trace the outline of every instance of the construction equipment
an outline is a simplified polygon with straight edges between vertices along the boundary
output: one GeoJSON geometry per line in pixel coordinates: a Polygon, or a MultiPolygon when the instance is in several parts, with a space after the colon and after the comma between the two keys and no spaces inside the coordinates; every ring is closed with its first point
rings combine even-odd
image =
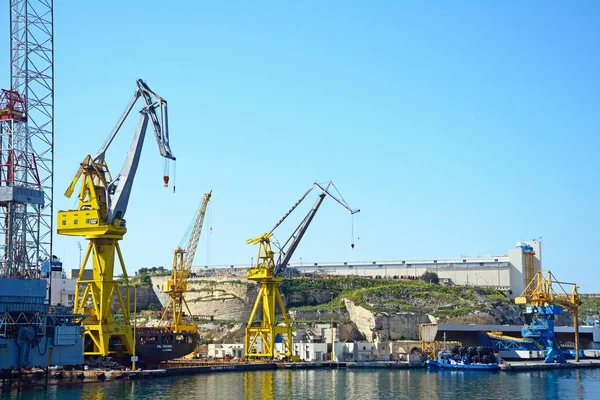
{"type": "Polygon", "coordinates": [[[521,331],[522,338],[515,338],[503,335],[500,331],[487,333],[490,342],[496,349],[529,350],[545,350],[545,363],[562,363],[566,361],[565,355],[561,350],[555,335],[554,324],[555,317],[561,314],[563,308],[573,311],[573,322],[575,338],[575,360],[579,362],[579,329],[578,315],[580,300],[576,283],[569,283],[558,281],[550,271],[538,271],[519,297],[515,298],[515,304],[525,305],[524,314],[530,322],[523,327],[521,331]],[[557,284],[561,289],[563,293],[557,293],[552,286],[557,284]],[[571,285],[571,290],[569,294],[562,285],[571,285]]]}
{"type": "MultiPolygon", "coordinates": [[[[137,80],[136,90],[126,109],[101,149],[94,157],[87,155],[81,164],[70,185],[65,192],[65,197],[71,197],[80,178],[81,185],[77,210],[58,211],[57,232],[62,235],[83,236],[89,241],[78,275],[74,304],[74,314],[88,314],[83,323],[85,329],[85,355],[105,356],[119,352],[133,353],[133,339],[129,308],[130,302],[129,281],[119,242],[127,231],[125,217],[132,186],[138,166],[147,126],[151,120],[160,153],[166,160],[175,160],[169,145],[167,110],[167,101],[152,91],[142,80],[137,80]],[[106,152],[139,98],[143,99],[144,104],[140,112],[140,118],[124,164],[119,174],[113,180],[105,159],[106,152]],[[111,302],[116,294],[123,322],[116,322],[113,317],[111,302]],[[118,257],[122,272],[121,284],[114,280],[115,252],[118,257]],[[92,261],[92,279],[84,277],[84,269],[91,255],[92,261]],[[124,289],[125,299],[120,291],[124,289]]],[[[164,182],[168,186],[168,174],[164,175],[164,182]]]]}
{"type": "Polygon", "coordinates": [[[175,333],[186,332],[197,333],[197,325],[184,323],[184,308],[188,313],[188,317],[192,315],[183,294],[187,291],[187,282],[200,238],[207,206],[212,194],[212,190],[204,195],[202,203],[197,212],[193,227],[189,235],[187,245],[184,250],[180,245],[174,251],[173,267],[170,279],[164,283],[163,292],[169,295],[170,299],[168,304],[165,308],[161,318],[161,325],[168,323],[167,318],[167,312],[171,309],[172,315],[170,326],[175,333]]]}
{"type": "Polygon", "coordinates": [[[266,357],[283,356],[292,359],[292,331],[288,316],[277,284],[283,280],[282,275],[306,231],[326,196],[329,196],[349,211],[353,215],[361,210],[352,210],[337,191],[339,199],[328,191],[331,186],[337,190],[332,182],[324,184],[314,183],[270,231],[247,240],[247,244],[259,244],[257,263],[247,271],[247,278],[260,284],[258,296],[251,312],[245,332],[245,356],[250,357],[266,357]],[[274,252],[271,246],[271,240],[273,233],[307,196],[314,188],[318,188],[320,192],[317,201],[280,249],[277,263],[274,259],[274,252]],[[283,318],[283,324],[278,325],[275,318],[277,305],[283,318]],[[280,339],[283,347],[281,352],[275,352],[275,344],[280,339]],[[262,317],[259,321],[255,321],[258,310],[262,307],[262,317]],[[259,337],[263,350],[258,350],[254,347],[259,337]]]}
{"type": "Polygon", "coordinates": [[[531,323],[523,328],[522,333],[524,338],[531,338],[538,341],[544,342],[548,351],[546,355],[546,362],[565,362],[564,354],[560,351],[554,332],[554,318],[562,312],[562,307],[573,311],[573,317],[575,352],[575,360],[579,362],[579,349],[578,314],[581,303],[576,284],[558,281],[550,271],[546,271],[546,276],[539,270],[525,289],[522,296],[515,298],[515,304],[526,305],[525,314],[530,314],[532,318],[531,323]],[[553,287],[553,283],[561,288],[562,293],[557,293],[553,287]],[[572,290],[569,294],[562,285],[570,285],[572,290]]]}

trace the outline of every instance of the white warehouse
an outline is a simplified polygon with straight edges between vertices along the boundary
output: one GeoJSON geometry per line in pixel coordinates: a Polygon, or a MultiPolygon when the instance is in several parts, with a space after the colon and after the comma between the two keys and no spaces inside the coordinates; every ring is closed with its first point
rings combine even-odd
{"type": "Polygon", "coordinates": [[[517,243],[515,248],[509,249],[507,255],[468,257],[428,260],[415,260],[355,262],[336,262],[291,264],[287,267],[295,268],[304,273],[328,275],[363,276],[396,278],[417,278],[427,271],[436,272],[441,281],[453,284],[492,287],[509,292],[512,297],[520,295],[525,287],[525,282],[530,280],[537,271],[541,270],[541,242],[536,240],[517,243]]]}
{"type": "MultiPolygon", "coordinates": [[[[536,272],[542,269],[541,243],[539,240],[516,242],[516,247],[508,250],[508,254],[500,255],[469,257],[450,258],[427,260],[369,261],[319,262],[309,263],[304,262],[288,264],[288,268],[296,270],[303,274],[309,274],[319,276],[330,275],[353,276],[367,276],[371,277],[416,279],[428,271],[435,272],[443,283],[497,288],[508,292],[511,297],[519,296],[525,288],[525,282],[529,282],[536,272]]],[[[229,265],[227,266],[213,266],[193,267],[192,271],[197,277],[208,276],[244,276],[249,265],[237,266],[229,265]]]]}

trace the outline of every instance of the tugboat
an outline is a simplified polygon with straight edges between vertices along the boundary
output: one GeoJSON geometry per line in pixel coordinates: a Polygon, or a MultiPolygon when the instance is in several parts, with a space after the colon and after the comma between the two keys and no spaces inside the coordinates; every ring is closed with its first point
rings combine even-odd
{"type": "Polygon", "coordinates": [[[186,356],[194,351],[197,345],[198,335],[196,332],[174,332],[171,328],[163,327],[144,327],[142,328],[137,328],[136,337],[136,354],[142,360],[150,364],[154,364],[186,356]]]}
{"type": "Polygon", "coordinates": [[[426,360],[427,368],[434,369],[468,370],[489,371],[497,371],[500,369],[497,358],[493,353],[492,349],[486,346],[479,346],[475,347],[456,346],[450,351],[443,349],[438,353],[437,360],[426,360]]]}

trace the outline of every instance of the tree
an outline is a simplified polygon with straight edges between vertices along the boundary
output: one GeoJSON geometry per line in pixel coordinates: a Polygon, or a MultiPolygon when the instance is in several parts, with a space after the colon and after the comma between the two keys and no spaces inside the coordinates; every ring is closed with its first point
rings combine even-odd
{"type": "Polygon", "coordinates": [[[427,271],[421,276],[421,278],[422,280],[428,283],[439,284],[439,278],[437,274],[438,273],[427,271]]]}
{"type": "Polygon", "coordinates": [[[151,285],[152,283],[151,278],[149,275],[145,274],[142,274],[138,275],[139,279],[139,283],[145,285],[151,285]]]}

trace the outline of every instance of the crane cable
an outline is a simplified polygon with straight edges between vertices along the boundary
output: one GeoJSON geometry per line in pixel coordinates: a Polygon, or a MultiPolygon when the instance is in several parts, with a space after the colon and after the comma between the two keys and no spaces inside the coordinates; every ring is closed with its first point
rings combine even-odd
{"type": "Polygon", "coordinates": [[[354,240],[354,214],[351,215],[352,220],[351,233],[351,248],[353,249],[355,247],[354,240]]]}

